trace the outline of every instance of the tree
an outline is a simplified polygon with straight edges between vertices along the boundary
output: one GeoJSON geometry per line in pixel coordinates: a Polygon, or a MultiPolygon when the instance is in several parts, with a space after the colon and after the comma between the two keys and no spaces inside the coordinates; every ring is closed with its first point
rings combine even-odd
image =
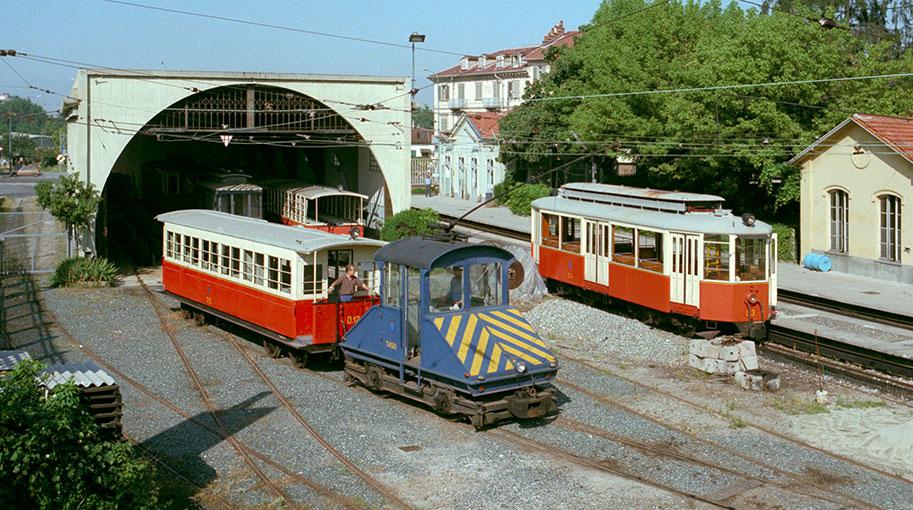
{"type": "MultiPolygon", "coordinates": [[[[40,182],[35,187],[38,205],[45,209],[50,211],[53,216],[66,225],[72,242],[76,231],[89,228],[95,216],[100,200],[100,195],[92,183],[83,183],[76,174],[66,174],[55,182],[49,181],[40,182]]],[[[71,248],[68,244],[68,255],[71,248]]]]}
{"type": "Polygon", "coordinates": [[[614,0],[603,3],[572,49],[564,48],[552,57],[552,71],[528,89],[526,100],[502,121],[502,159],[515,168],[527,170],[533,178],[577,154],[597,153],[597,163],[606,168],[619,151],[628,151],[637,158],[637,177],[611,177],[610,182],[720,194],[736,209],[795,217],[798,182],[797,169],[783,163],[853,112],[908,115],[913,113],[913,81],[906,79],[831,82],[680,93],[654,93],[650,91],[908,72],[913,62],[909,50],[898,56],[890,42],[872,42],[845,30],[823,30],[817,23],[775,11],[765,14],[753,9],[744,11],[733,1],[724,8],[718,0],[703,3],[671,1],[648,8],[644,0],[614,0]],[[554,98],[605,93],[604,97],[548,100],[554,98]],[[608,95],[642,91],[648,93],[608,95]]]}
{"type": "Polygon", "coordinates": [[[120,440],[109,440],[101,436],[94,418],[85,411],[80,400],[80,390],[72,383],[59,385],[46,397],[37,383],[43,365],[32,360],[17,364],[12,373],[0,379],[0,463],[0,500],[25,508],[100,509],[131,508],[155,508],[157,499],[157,490],[153,482],[154,470],[147,461],[141,458],[131,444],[120,440]]]}
{"type": "Polygon", "coordinates": [[[435,226],[441,222],[438,213],[432,209],[428,208],[423,210],[408,209],[395,214],[386,220],[380,232],[380,238],[385,241],[392,241],[408,237],[430,234],[433,232],[435,226]]]}
{"type": "Polygon", "coordinates": [[[413,127],[417,127],[430,129],[433,128],[433,111],[428,105],[422,105],[412,111],[412,119],[413,127]]]}

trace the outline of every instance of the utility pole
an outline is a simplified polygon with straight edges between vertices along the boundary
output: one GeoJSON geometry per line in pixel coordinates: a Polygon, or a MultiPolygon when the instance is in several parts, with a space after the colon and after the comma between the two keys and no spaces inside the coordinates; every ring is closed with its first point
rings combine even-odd
{"type": "Polygon", "coordinates": [[[412,53],[411,86],[410,93],[413,98],[417,94],[417,90],[415,86],[415,44],[424,42],[426,37],[424,34],[420,34],[417,32],[413,32],[409,37],[409,41],[411,44],[412,53]]]}

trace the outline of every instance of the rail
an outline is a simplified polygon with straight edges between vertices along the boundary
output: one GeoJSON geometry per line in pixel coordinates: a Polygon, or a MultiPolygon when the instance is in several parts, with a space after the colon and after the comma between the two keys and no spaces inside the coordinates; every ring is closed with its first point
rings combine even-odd
{"type": "Polygon", "coordinates": [[[806,294],[800,292],[779,288],[778,293],[778,301],[785,303],[789,303],[839,314],[844,316],[853,317],[882,324],[913,330],[913,316],[902,314],[895,312],[868,307],[863,305],[840,302],[829,298],[806,294]]]}

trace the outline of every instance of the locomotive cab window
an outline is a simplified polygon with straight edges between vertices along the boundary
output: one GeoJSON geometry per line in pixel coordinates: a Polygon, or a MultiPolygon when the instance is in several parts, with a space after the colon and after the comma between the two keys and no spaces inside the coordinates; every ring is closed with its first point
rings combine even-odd
{"type": "Polygon", "coordinates": [[[613,255],[612,260],[616,263],[633,266],[635,265],[634,248],[634,229],[629,227],[613,226],[613,255]]]}
{"type": "Polygon", "coordinates": [[[651,271],[663,273],[663,236],[661,233],[638,229],[637,233],[638,245],[637,253],[638,267],[651,271]]]}
{"type": "Polygon", "coordinates": [[[736,243],[736,281],[761,281],[766,279],[766,238],[750,237],[738,237],[736,243]]]}
{"type": "Polygon", "coordinates": [[[475,264],[470,267],[469,275],[470,279],[470,306],[475,307],[496,306],[501,304],[501,265],[498,263],[484,263],[482,264],[475,264]]]}
{"type": "Polygon", "coordinates": [[[386,263],[384,270],[384,286],[383,290],[384,296],[384,305],[389,307],[400,308],[402,288],[402,275],[401,266],[397,264],[386,263]]]}
{"type": "Polygon", "coordinates": [[[430,270],[427,274],[430,301],[429,305],[431,313],[436,313],[443,312],[460,308],[463,300],[463,271],[462,267],[455,266],[446,268],[435,268],[430,270]]]}
{"type": "Polygon", "coordinates": [[[561,217],[561,250],[576,253],[580,253],[581,243],[581,218],[561,217]]]}
{"type": "Polygon", "coordinates": [[[730,240],[728,235],[704,235],[704,278],[708,280],[729,281],[729,276],[730,240]]]}

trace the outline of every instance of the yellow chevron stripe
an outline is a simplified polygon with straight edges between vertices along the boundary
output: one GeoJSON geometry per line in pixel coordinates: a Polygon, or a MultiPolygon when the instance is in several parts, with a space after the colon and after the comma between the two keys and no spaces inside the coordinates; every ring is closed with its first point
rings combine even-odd
{"type": "Polygon", "coordinates": [[[541,347],[545,348],[546,346],[542,340],[533,335],[531,335],[512,327],[505,323],[487,315],[483,314],[479,314],[484,320],[509,332],[519,337],[527,340],[541,347]]]}
{"type": "Polygon", "coordinates": [[[528,323],[521,319],[519,319],[502,311],[493,311],[492,314],[504,319],[519,327],[520,327],[531,333],[535,334],[535,330],[528,323]]]}
{"type": "Polygon", "coordinates": [[[461,363],[465,363],[469,347],[475,332],[476,326],[478,321],[477,314],[471,314],[466,326],[459,349],[458,350],[457,355],[461,363]]]}
{"type": "Polygon", "coordinates": [[[508,314],[509,313],[516,316],[516,317],[523,318],[522,314],[518,309],[514,308],[511,308],[507,309],[508,314]]]}
{"type": "Polygon", "coordinates": [[[448,343],[452,348],[462,318],[461,314],[452,317],[448,330],[445,337],[448,343]]]}
{"type": "Polygon", "coordinates": [[[444,322],[444,318],[443,317],[439,317],[434,319],[434,323],[436,327],[440,330],[444,329],[442,327],[444,322]]]}
{"type": "MultiPolygon", "coordinates": [[[[508,342],[526,350],[535,355],[545,359],[550,362],[556,360],[553,356],[526,343],[518,339],[499,331],[492,329],[491,332],[496,336],[507,342],[508,342]]],[[[541,360],[533,358],[534,364],[541,364],[541,360]]],[[[506,351],[507,345],[501,344],[506,351]]]]}
{"type": "Polygon", "coordinates": [[[514,348],[508,345],[501,344],[502,348],[507,352],[512,354],[535,365],[541,364],[541,361],[534,358],[525,353],[514,348]]]}
{"type": "Polygon", "coordinates": [[[485,355],[489,338],[489,333],[487,328],[483,327],[478,344],[475,350],[475,352],[470,370],[470,375],[474,376],[478,375],[485,355]]]}
{"type": "Polygon", "coordinates": [[[510,370],[514,368],[514,366],[513,364],[509,359],[506,363],[505,368],[506,370],[510,370]]]}
{"type": "Polygon", "coordinates": [[[495,344],[493,348],[487,372],[492,373],[496,372],[500,363],[500,358],[502,353],[502,349],[499,344],[495,344]]]}

